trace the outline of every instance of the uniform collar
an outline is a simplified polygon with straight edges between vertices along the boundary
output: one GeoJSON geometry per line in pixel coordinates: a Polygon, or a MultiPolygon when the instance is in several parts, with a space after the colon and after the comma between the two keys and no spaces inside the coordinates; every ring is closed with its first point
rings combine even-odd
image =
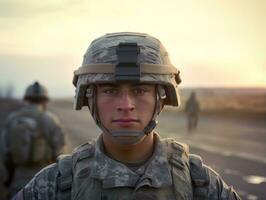
{"type": "Polygon", "coordinates": [[[162,143],[158,134],[155,134],[155,148],[152,157],[148,160],[148,164],[140,167],[135,173],[122,163],[114,160],[110,158],[103,153],[101,149],[102,143],[102,137],[99,137],[96,143],[95,156],[95,161],[92,167],[91,172],[91,177],[102,180],[103,188],[124,187],[134,187],[136,191],[140,187],[147,185],[147,186],[156,188],[165,187],[172,185],[172,181],[170,167],[167,160],[167,152],[162,143]]]}

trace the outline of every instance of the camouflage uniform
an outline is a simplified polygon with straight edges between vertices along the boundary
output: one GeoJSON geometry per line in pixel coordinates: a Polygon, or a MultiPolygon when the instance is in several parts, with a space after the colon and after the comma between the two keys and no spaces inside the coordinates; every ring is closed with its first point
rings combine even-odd
{"type": "Polygon", "coordinates": [[[155,136],[155,146],[153,154],[147,162],[134,170],[124,164],[113,159],[104,154],[101,137],[96,141],[82,145],[75,150],[72,155],[61,158],[58,163],[48,166],[35,176],[27,186],[19,193],[15,199],[19,200],[24,199],[30,200],[59,199],[77,199],[81,200],[90,199],[104,199],[108,200],[125,199],[149,199],[153,200],[158,199],[162,200],[187,199],[201,199],[219,200],[240,199],[231,187],[228,187],[222,180],[218,174],[205,165],[203,165],[201,160],[197,156],[189,154],[186,146],[176,142],[172,139],[160,139],[157,134],[155,136]]]}
{"type": "Polygon", "coordinates": [[[74,72],[73,84],[76,88],[74,108],[79,111],[84,105],[88,107],[97,125],[102,129],[103,133],[97,140],[80,146],[72,154],[59,158],[57,162],[43,169],[18,193],[14,199],[40,200],[45,199],[69,200],[101,199],[109,200],[116,199],[156,199],[171,200],[175,199],[182,200],[200,199],[221,200],[235,200],[240,199],[233,189],[225,184],[218,174],[202,163],[201,157],[189,153],[187,146],[170,139],[163,140],[153,131],[157,123],[156,119],[163,107],[167,105],[176,106],[180,105],[178,86],[181,81],[179,70],[171,64],[168,54],[159,40],[146,34],[138,33],[113,33],[101,37],[93,41],[84,56],[82,66],[74,72]],[[155,85],[155,104],[153,114],[150,121],[143,130],[108,130],[101,121],[97,111],[96,92],[98,84],[122,84],[126,82],[132,84],[150,84],[155,85]],[[103,136],[108,136],[114,142],[112,147],[140,144],[143,138],[150,134],[154,134],[154,143],[149,143],[153,148],[153,152],[150,158],[143,163],[133,166],[110,157],[103,144],[103,136]],[[122,136],[131,139],[127,141],[118,139],[122,136]]]}
{"type": "MultiPolygon", "coordinates": [[[[23,116],[26,113],[32,113],[40,116],[41,122],[41,129],[42,129],[41,133],[44,134],[44,138],[49,139],[49,142],[47,142],[50,148],[50,152],[46,152],[51,154],[51,159],[42,161],[41,163],[30,163],[25,166],[14,166],[15,170],[11,181],[9,185],[9,192],[10,196],[14,195],[18,191],[27,184],[27,183],[34,175],[37,172],[44,166],[55,161],[57,156],[60,154],[64,145],[64,132],[60,124],[58,119],[52,114],[48,112],[41,111],[35,104],[30,104],[18,111],[10,114],[8,118],[4,128],[1,134],[2,139],[1,140],[1,152],[3,160],[7,163],[10,158],[8,151],[8,146],[6,138],[10,128],[13,119],[19,116],[23,116]]],[[[8,170],[10,170],[10,166],[7,166],[8,170]]]]}

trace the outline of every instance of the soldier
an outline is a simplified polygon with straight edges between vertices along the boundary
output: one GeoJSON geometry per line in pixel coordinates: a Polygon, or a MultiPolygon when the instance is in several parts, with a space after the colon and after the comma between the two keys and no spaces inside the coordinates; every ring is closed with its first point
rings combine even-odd
{"type": "MultiPolygon", "coordinates": [[[[15,194],[28,183],[31,178],[42,168],[48,164],[55,162],[57,157],[61,152],[64,145],[64,132],[58,118],[46,111],[46,105],[49,100],[47,90],[37,82],[35,82],[26,89],[24,99],[27,104],[21,110],[11,113],[8,117],[7,121],[1,134],[1,157],[5,168],[8,173],[8,177],[3,181],[8,190],[8,196],[11,196],[15,194]]],[[[4,170],[2,166],[2,171],[4,170]]]]}
{"type": "Polygon", "coordinates": [[[231,200],[240,199],[233,189],[225,184],[218,174],[202,163],[199,156],[189,154],[187,146],[172,139],[162,139],[154,130],[157,123],[156,118],[165,105],[177,106],[180,104],[178,92],[178,86],[180,82],[179,71],[171,64],[167,53],[159,40],[146,34],[136,33],[113,33],[101,37],[93,41],[85,54],[82,66],[74,72],[73,82],[76,88],[75,109],[79,110],[84,106],[88,106],[92,116],[102,131],[102,133],[97,139],[77,147],[72,154],[60,157],[57,162],[43,169],[18,193],[14,199],[38,200],[51,199],[73,199],[77,200],[94,199],[163,199],[167,200],[182,199],[190,199],[231,200]]]}
{"type": "Polygon", "coordinates": [[[185,107],[185,111],[187,115],[187,129],[189,133],[190,133],[196,129],[197,128],[198,120],[198,115],[200,110],[200,106],[198,100],[197,100],[195,92],[192,92],[189,98],[186,103],[185,107]]]}

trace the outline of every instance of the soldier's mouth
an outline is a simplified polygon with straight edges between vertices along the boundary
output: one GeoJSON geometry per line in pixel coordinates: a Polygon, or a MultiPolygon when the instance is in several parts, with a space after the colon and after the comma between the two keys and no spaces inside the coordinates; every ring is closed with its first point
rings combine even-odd
{"type": "Polygon", "coordinates": [[[140,121],[134,118],[117,118],[119,119],[115,119],[111,121],[118,122],[131,122],[131,121],[135,122],[140,121]]]}
{"type": "Polygon", "coordinates": [[[139,120],[138,120],[131,118],[122,118],[113,120],[112,119],[112,123],[124,125],[128,124],[128,125],[132,124],[139,123],[139,120]]]}

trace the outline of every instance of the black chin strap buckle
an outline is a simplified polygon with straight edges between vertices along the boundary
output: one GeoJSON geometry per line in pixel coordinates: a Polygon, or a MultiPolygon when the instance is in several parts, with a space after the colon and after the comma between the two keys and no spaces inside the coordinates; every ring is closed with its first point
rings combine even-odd
{"type": "Polygon", "coordinates": [[[140,66],[138,62],[138,56],[140,52],[140,49],[137,43],[120,43],[117,47],[116,51],[118,60],[118,62],[116,66],[115,75],[115,80],[118,81],[140,81],[140,77],[141,73],[140,70],[140,66]]]}
{"type": "Polygon", "coordinates": [[[146,126],[144,130],[144,134],[148,135],[150,132],[151,134],[151,132],[156,126],[158,122],[156,120],[152,120],[152,122],[151,120],[147,126],[146,126]]]}

